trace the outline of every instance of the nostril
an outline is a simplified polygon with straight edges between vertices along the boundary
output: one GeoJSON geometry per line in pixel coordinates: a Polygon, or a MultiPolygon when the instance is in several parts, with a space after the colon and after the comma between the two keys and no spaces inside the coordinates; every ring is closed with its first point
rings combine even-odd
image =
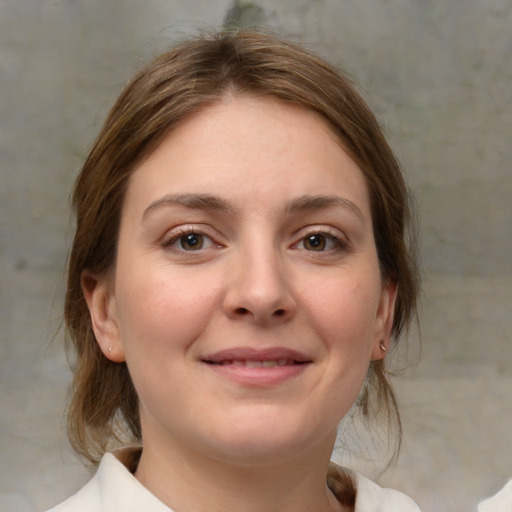
{"type": "MultiPolygon", "coordinates": [[[[255,317],[259,317],[259,315],[258,314],[254,314],[252,310],[244,307],[239,307],[235,309],[234,308],[233,313],[238,316],[243,316],[254,315],[255,317]]],[[[273,318],[279,318],[286,317],[287,313],[287,310],[282,308],[281,308],[274,310],[272,314],[270,316],[273,318]]],[[[264,313],[262,317],[266,317],[266,313],[264,313]]]]}

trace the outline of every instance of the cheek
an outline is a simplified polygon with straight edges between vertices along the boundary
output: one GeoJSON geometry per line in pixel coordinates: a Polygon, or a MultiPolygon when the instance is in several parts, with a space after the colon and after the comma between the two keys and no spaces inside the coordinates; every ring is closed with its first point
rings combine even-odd
{"type": "Polygon", "coordinates": [[[128,360],[132,351],[140,353],[143,349],[146,357],[150,354],[158,356],[189,346],[200,335],[218,301],[216,287],[202,279],[180,274],[165,268],[160,268],[152,273],[148,271],[141,272],[139,277],[132,270],[130,279],[119,278],[120,285],[116,290],[118,298],[118,314],[123,342],[128,360]]]}
{"type": "Polygon", "coordinates": [[[158,411],[163,403],[168,402],[170,392],[177,404],[190,390],[183,383],[191,384],[187,379],[190,363],[194,363],[194,353],[191,348],[204,331],[217,301],[213,287],[201,286],[199,282],[175,274],[169,276],[169,269],[137,272],[132,267],[129,279],[120,277],[119,286],[116,290],[118,298],[118,314],[121,336],[127,364],[142,406],[147,413],[158,411]]]}
{"type": "Polygon", "coordinates": [[[307,289],[315,291],[301,294],[308,305],[305,309],[310,312],[310,320],[330,348],[335,350],[342,349],[366,355],[365,351],[361,350],[363,343],[371,344],[380,295],[379,277],[369,277],[375,273],[370,270],[365,277],[358,278],[348,274],[327,279],[320,283],[313,283],[307,289]]]}
{"type": "Polygon", "coordinates": [[[334,276],[323,282],[322,288],[315,288],[316,292],[308,295],[310,316],[309,320],[315,331],[322,340],[327,352],[326,369],[324,375],[324,386],[325,400],[333,407],[333,414],[338,414],[340,419],[348,410],[356,398],[367,374],[371,356],[371,352],[375,337],[376,315],[380,297],[380,276],[370,267],[367,271],[357,275],[349,274],[334,276]]]}
{"type": "Polygon", "coordinates": [[[375,337],[375,320],[378,307],[378,296],[377,289],[369,283],[362,283],[358,281],[343,282],[335,281],[326,287],[323,301],[317,301],[321,306],[317,310],[314,321],[316,330],[322,338],[328,353],[328,358],[325,375],[326,380],[325,395],[325,400],[333,406],[333,413],[338,414],[338,421],[343,417],[356,399],[367,374],[371,358],[371,352],[375,337]]]}

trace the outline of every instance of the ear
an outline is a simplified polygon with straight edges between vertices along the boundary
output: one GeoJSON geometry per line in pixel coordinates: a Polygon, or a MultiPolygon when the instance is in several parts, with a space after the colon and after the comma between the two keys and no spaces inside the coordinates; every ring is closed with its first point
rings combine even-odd
{"type": "Polygon", "coordinates": [[[371,355],[372,360],[379,360],[384,358],[390,347],[390,339],[393,323],[396,299],[397,297],[398,285],[396,281],[388,279],[383,284],[375,322],[375,332],[371,355]]]}
{"type": "Polygon", "coordinates": [[[113,286],[109,277],[105,276],[98,277],[87,271],[83,271],[81,277],[81,286],[90,314],[92,327],[98,344],[105,357],[114,362],[124,362],[125,358],[121,336],[118,321],[115,296],[112,290],[113,286]]]}

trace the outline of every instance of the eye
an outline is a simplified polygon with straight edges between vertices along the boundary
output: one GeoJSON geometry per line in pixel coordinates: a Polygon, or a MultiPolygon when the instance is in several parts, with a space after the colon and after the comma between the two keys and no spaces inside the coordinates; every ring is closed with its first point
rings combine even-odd
{"type": "Polygon", "coordinates": [[[184,251],[188,252],[199,251],[203,249],[207,249],[215,246],[216,245],[210,237],[202,233],[191,230],[182,231],[170,235],[168,239],[164,240],[162,245],[166,248],[170,248],[176,251],[184,251]]]}
{"type": "Polygon", "coordinates": [[[202,249],[205,244],[205,236],[201,234],[197,233],[188,233],[190,234],[183,235],[178,238],[176,242],[178,243],[181,249],[189,251],[194,251],[202,249]]]}
{"type": "Polygon", "coordinates": [[[320,252],[330,251],[344,248],[346,244],[339,238],[331,234],[322,232],[313,232],[315,233],[310,233],[300,240],[296,247],[309,251],[320,252]]]}
{"type": "Polygon", "coordinates": [[[307,250],[318,251],[323,251],[327,245],[327,237],[322,234],[311,234],[304,238],[303,242],[304,246],[307,250]]]}

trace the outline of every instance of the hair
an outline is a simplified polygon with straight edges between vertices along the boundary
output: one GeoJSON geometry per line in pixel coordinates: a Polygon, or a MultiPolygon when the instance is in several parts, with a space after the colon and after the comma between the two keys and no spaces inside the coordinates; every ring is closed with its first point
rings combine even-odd
{"type": "MultiPolygon", "coordinates": [[[[392,332],[394,343],[415,317],[419,282],[412,246],[409,239],[411,218],[408,192],[397,161],[374,116],[349,79],[316,55],[293,43],[262,32],[242,30],[196,36],[179,44],[150,63],[129,82],[113,106],[91,150],[77,179],[72,200],[76,218],[76,230],[68,262],[68,278],[64,312],[69,341],[75,351],[74,372],[68,416],[68,435],[75,451],[93,463],[97,462],[112,440],[119,439],[120,432],[133,441],[142,440],[137,396],[125,363],[113,363],[102,354],[94,336],[89,313],[81,287],[81,275],[84,270],[104,276],[115,267],[118,233],[123,202],[130,176],[142,160],[152,153],[164,137],[180,122],[228,94],[276,98],[314,112],[326,120],[346,151],[364,173],[369,190],[374,235],[382,276],[399,284],[392,332]]],[[[371,416],[377,411],[397,420],[399,435],[401,430],[395,397],[389,381],[384,361],[371,362],[366,389],[359,401],[364,415],[371,416]]]]}

